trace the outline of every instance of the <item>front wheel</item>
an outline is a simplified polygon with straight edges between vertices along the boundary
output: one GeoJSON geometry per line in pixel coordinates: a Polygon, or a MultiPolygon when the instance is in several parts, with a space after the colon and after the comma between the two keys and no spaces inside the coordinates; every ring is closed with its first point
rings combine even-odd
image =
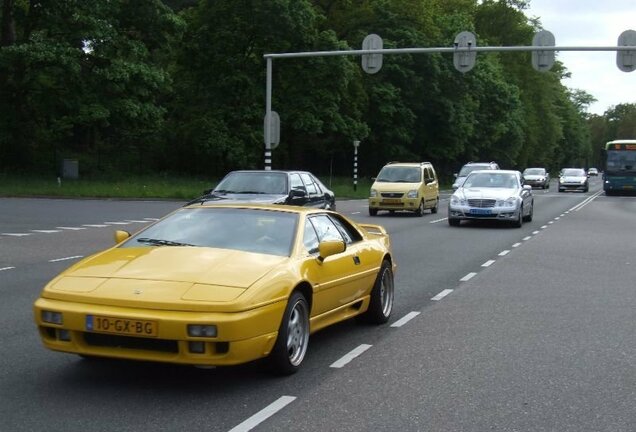
{"type": "Polygon", "coordinates": [[[425,208],[423,199],[422,201],[421,199],[419,206],[415,211],[415,215],[419,217],[423,216],[424,214],[424,208],[425,208]]]}
{"type": "Polygon", "coordinates": [[[392,311],[394,299],[394,280],[391,263],[387,260],[384,260],[381,267],[371,292],[370,303],[367,311],[360,315],[360,320],[366,322],[376,324],[381,324],[386,323],[389,319],[392,311]]]}
{"type": "Polygon", "coordinates": [[[524,217],[523,216],[523,207],[522,205],[519,209],[519,212],[517,220],[513,222],[513,226],[517,228],[521,228],[523,224],[524,217]]]}
{"type": "Polygon", "coordinates": [[[449,217],[448,220],[449,225],[455,227],[460,226],[460,219],[452,218],[449,217]]]}
{"type": "Polygon", "coordinates": [[[529,214],[524,217],[524,221],[529,222],[531,222],[533,219],[533,202],[530,207],[529,214]]]}
{"type": "Polygon", "coordinates": [[[302,293],[295,291],[290,297],[278,332],[278,336],[269,358],[270,363],[274,372],[283,375],[289,375],[297,372],[304,358],[307,351],[309,336],[309,307],[307,301],[302,293]]]}
{"type": "Polygon", "coordinates": [[[378,210],[373,208],[369,208],[369,215],[372,216],[376,216],[378,212],[378,210]]]}

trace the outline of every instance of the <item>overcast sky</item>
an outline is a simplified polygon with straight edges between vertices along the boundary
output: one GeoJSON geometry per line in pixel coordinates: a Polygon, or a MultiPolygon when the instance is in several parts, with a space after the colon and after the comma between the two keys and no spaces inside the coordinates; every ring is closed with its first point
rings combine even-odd
{"type": "MultiPolygon", "coordinates": [[[[538,17],[544,29],[552,32],[555,37],[556,46],[616,46],[620,34],[626,30],[636,30],[636,0],[530,0],[530,8],[524,12],[528,17],[538,17]]],[[[566,51],[557,53],[557,57],[571,73],[572,77],[562,82],[569,88],[585,90],[599,100],[588,108],[589,113],[602,114],[611,106],[623,103],[636,104],[636,71],[627,73],[620,71],[616,65],[616,52],[590,52],[566,51]]]]}

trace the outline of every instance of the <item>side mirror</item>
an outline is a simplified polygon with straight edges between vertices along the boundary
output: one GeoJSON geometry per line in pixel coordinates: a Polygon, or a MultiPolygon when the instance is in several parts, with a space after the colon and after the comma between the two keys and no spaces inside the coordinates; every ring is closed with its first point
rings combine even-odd
{"type": "Polygon", "coordinates": [[[129,238],[131,235],[129,232],[121,230],[116,230],[114,234],[115,243],[118,244],[129,238]]]}
{"type": "Polygon", "coordinates": [[[523,189],[526,190],[530,190],[531,192],[532,188],[530,185],[523,185],[523,189]]]}
{"type": "Polygon", "coordinates": [[[458,173],[455,173],[453,174],[456,179],[458,177],[458,173]]]}
{"type": "Polygon", "coordinates": [[[292,189],[289,195],[292,200],[295,199],[305,198],[307,195],[306,191],[302,189],[292,189]]]}
{"type": "Polygon", "coordinates": [[[327,257],[344,252],[346,249],[346,245],[344,241],[333,240],[331,241],[324,241],[319,243],[319,254],[318,261],[323,262],[327,257]]]}

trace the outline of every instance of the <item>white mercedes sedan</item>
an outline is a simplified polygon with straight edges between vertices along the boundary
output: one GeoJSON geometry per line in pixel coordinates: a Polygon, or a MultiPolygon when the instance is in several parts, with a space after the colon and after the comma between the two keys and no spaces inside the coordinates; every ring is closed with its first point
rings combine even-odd
{"type": "Polygon", "coordinates": [[[461,187],[454,192],[450,199],[448,209],[448,223],[452,226],[459,226],[462,220],[493,220],[506,221],[516,227],[521,227],[524,221],[532,221],[534,201],[531,185],[523,185],[523,177],[519,171],[507,170],[481,170],[470,173],[461,187]]]}

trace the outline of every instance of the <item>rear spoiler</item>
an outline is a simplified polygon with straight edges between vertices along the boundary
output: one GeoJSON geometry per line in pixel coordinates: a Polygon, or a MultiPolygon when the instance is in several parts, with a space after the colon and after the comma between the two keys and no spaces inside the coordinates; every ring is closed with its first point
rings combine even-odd
{"type": "Polygon", "coordinates": [[[384,227],[380,226],[381,225],[369,224],[358,224],[358,225],[369,233],[369,234],[382,235],[386,236],[387,232],[384,227]]]}

